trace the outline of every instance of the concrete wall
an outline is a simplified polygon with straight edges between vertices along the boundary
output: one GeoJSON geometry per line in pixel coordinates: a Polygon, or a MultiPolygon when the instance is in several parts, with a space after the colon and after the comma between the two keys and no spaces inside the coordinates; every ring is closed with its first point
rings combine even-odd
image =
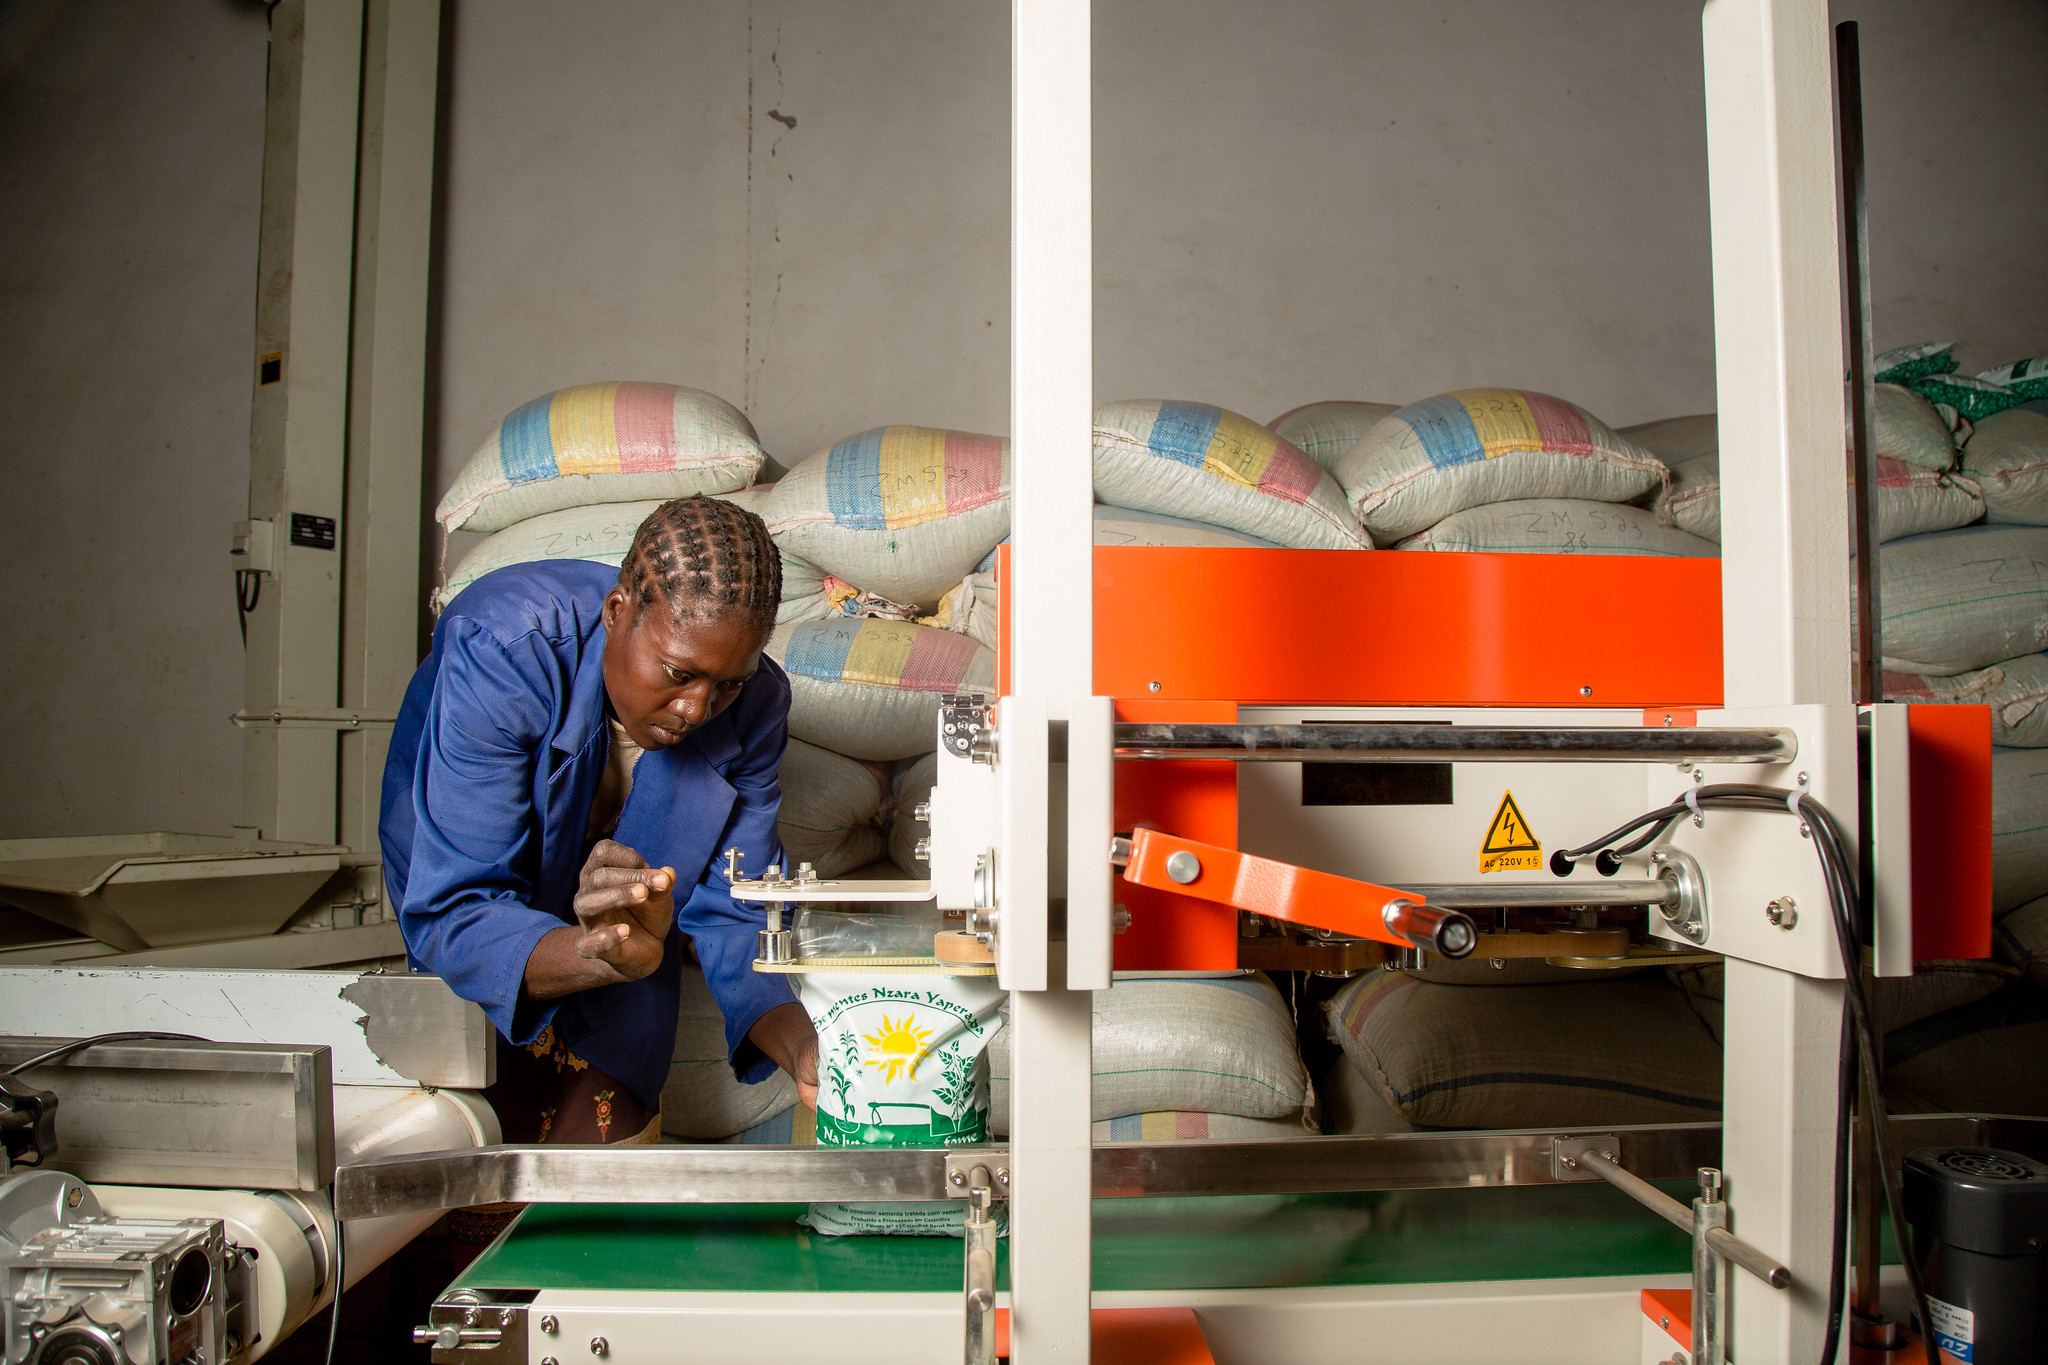
{"type": "MultiPolygon", "coordinates": [[[[1575,398],[1618,425],[1712,406],[1711,310],[1697,6],[1686,3],[1344,0],[1097,0],[1097,386],[1100,397],[1175,396],[1223,403],[1262,420],[1298,403],[1339,396],[1401,402],[1467,383],[1521,384],[1575,398]]],[[[785,464],[847,434],[888,421],[1007,429],[1008,7],[997,0],[579,0],[450,0],[451,21],[429,456],[444,488],[499,415],[550,388],[600,377],[669,380],[712,389],[743,405],[785,464]]],[[[262,86],[261,9],[227,0],[16,1],[0,17],[0,184],[8,249],[0,259],[6,600],[0,700],[6,731],[0,834],[227,825],[239,809],[233,711],[239,687],[223,539],[242,502],[262,86]]],[[[2025,134],[2048,114],[2048,10],[2031,0],[1930,8],[1903,0],[1840,0],[1837,15],[1864,20],[1878,344],[1959,337],[1968,369],[2048,349],[2048,144],[2025,134]]]]}

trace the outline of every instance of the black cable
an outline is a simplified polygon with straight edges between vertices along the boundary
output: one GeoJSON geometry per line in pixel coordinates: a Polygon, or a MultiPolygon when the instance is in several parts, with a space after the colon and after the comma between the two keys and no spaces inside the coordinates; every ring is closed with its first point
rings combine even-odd
{"type": "Polygon", "coordinates": [[[67,1043],[32,1057],[10,1068],[6,1075],[19,1075],[29,1070],[64,1058],[92,1047],[116,1042],[146,1040],[211,1041],[190,1034],[154,1031],[121,1031],[101,1034],[67,1043]]]}
{"type": "Polygon", "coordinates": [[[335,1284],[334,1293],[330,1305],[330,1323],[325,1355],[325,1365],[333,1365],[338,1334],[338,1325],[344,1285],[345,1230],[342,1220],[337,1217],[335,1221],[335,1239],[334,1250],[335,1284]]]}
{"type": "Polygon", "coordinates": [[[247,619],[259,603],[263,577],[259,572],[247,570],[237,570],[235,574],[235,588],[238,611],[238,621],[243,647],[247,645],[247,619]]]}
{"type": "Polygon", "coordinates": [[[1564,852],[1573,861],[1647,830],[1617,855],[1638,852],[1660,838],[1676,819],[1708,809],[1793,814],[1795,806],[1819,858],[1844,975],[1843,1051],[1837,1074],[1836,1156],[1829,1325],[1824,1363],[1831,1365],[1838,1347],[1846,1276],[1849,1108],[1855,1076],[1862,1074],[1877,1151],[1878,1174],[1917,1313],[1925,1329],[1932,1321],[1920,1272],[1908,1242],[1898,1170],[1888,1133],[1888,1115],[1882,1095],[1882,1051],[1861,974],[1861,952],[1854,909],[1862,904],[1855,865],[1831,813],[1805,793],[1748,784],[1713,784],[1696,788],[1690,797],[1637,817],[1600,838],[1564,852]]]}

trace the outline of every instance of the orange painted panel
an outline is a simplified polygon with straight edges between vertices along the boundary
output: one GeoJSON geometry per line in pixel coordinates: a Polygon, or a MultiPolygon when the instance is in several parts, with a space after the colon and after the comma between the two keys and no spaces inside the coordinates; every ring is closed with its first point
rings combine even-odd
{"type": "Polygon", "coordinates": [[[1988,706],[1929,704],[1908,707],[1912,847],[1913,955],[1916,961],[1989,957],[1991,953],[1991,726],[1988,706]]]}
{"type": "MultiPolygon", "coordinates": [[[[1091,1358],[1103,1365],[1215,1365],[1192,1308],[1165,1307],[1137,1309],[1091,1309],[1091,1358]]],[[[1011,1321],[1009,1309],[997,1309],[994,1336],[994,1353],[999,1359],[1010,1356],[1011,1321]]]]}
{"type": "Polygon", "coordinates": [[[1095,676],[1098,693],[1117,697],[1224,698],[1246,704],[1502,705],[1694,708],[1718,705],[1722,692],[1720,564],[1712,559],[1099,546],[1095,552],[1095,676]]]}
{"type": "MultiPolygon", "coordinates": [[[[1237,764],[1225,761],[1128,761],[1115,764],[1114,826],[1123,831],[1144,822],[1189,838],[1233,848],[1238,839],[1237,764]]],[[[1114,940],[1113,966],[1120,970],[1228,970],[1237,967],[1237,912],[1229,906],[1131,884],[1119,878],[1113,884],[1115,901],[1130,910],[1132,925],[1114,940]]],[[[1118,721],[1235,723],[1236,707],[1228,702],[1159,702],[1118,700],[1115,710],[1118,721]]]]}

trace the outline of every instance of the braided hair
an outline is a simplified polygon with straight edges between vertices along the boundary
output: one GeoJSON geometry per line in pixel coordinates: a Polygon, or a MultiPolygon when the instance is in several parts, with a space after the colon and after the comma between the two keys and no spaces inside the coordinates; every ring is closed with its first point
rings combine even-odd
{"type": "Polygon", "coordinates": [[[739,614],[766,636],[774,629],[782,592],[781,558],[760,516],[724,500],[698,494],[663,503],[640,526],[620,569],[619,584],[644,609],[663,599],[678,614],[739,614]]]}

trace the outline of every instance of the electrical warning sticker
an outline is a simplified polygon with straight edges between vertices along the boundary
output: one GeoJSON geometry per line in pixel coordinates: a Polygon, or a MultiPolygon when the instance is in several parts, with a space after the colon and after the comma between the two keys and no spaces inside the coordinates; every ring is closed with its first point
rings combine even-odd
{"type": "Polygon", "coordinates": [[[1504,791],[1502,800],[1489,826],[1479,854],[1479,873],[1540,870],[1542,866],[1542,852],[1540,840],[1529,827],[1511,792],[1504,791]]]}

